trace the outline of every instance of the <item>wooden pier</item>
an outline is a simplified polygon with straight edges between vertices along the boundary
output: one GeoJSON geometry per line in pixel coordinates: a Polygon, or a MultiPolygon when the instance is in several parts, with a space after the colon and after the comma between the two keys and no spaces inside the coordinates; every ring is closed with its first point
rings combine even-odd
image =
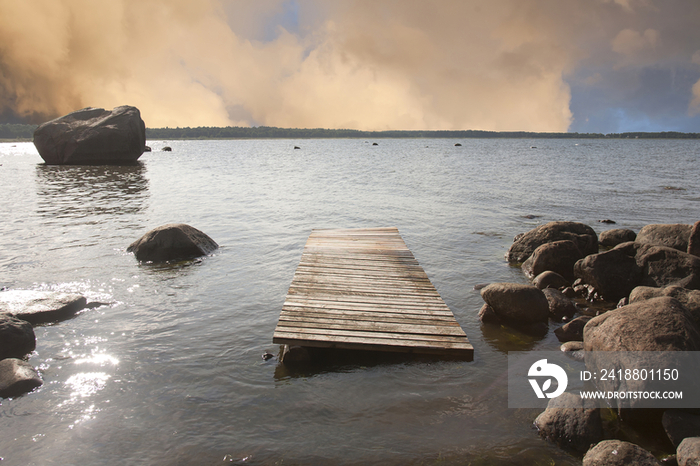
{"type": "Polygon", "coordinates": [[[313,230],[309,237],[285,300],[273,338],[273,343],[309,347],[320,347],[442,355],[469,361],[473,360],[473,347],[451,312],[401,237],[397,228],[371,228],[367,229],[345,229],[313,230]]]}

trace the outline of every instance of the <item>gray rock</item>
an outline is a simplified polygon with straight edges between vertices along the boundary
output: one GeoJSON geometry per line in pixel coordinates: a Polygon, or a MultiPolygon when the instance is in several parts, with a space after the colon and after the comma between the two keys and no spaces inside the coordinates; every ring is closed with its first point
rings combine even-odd
{"type": "Polygon", "coordinates": [[[688,249],[688,243],[692,229],[692,225],[682,224],[653,224],[644,226],[638,233],[635,241],[639,243],[672,248],[686,253],[688,249]]]}
{"type": "Polygon", "coordinates": [[[632,289],[640,284],[642,280],[642,270],[634,256],[628,255],[628,249],[616,248],[602,253],[590,255],[576,262],[574,269],[574,275],[585,283],[593,286],[606,301],[617,302],[622,298],[628,296],[632,289]]]}
{"type": "Polygon", "coordinates": [[[611,248],[626,242],[635,241],[637,235],[633,230],[627,229],[613,229],[604,231],[599,234],[599,241],[600,245],[604,247],[611,248]]]}
{"type": "Polygon", "coordinates": [[[124,164],[133,163],[141,156],[145,149],[145,125],[137,108],[129,106],[120,106],[110,111],[99,108],[86,108],[45,123],[39,126],[34,133],[34,144],[42,157],[47,164],[124,164]]]}
{"type": "Polygon", "coordinates": [[[700,351],[700,334],[688,311],[673,297],[659,297],[627,305],[593,318],[585,325],[583,337],[584,349],[589,351],[700,351]]]}
{"type": "Polygon", "coordinates": [[[28,290],[11,290],[0,293],[0,312],[9,313],[34,325],[59,321],[71,317],[86,307],[87,302],[86,298],[79,294],[28,290]]]}
{"type": "Polygon", "coordinates": [[[700,220],[693,225],[689,238],[687,252],[692,255],[700,257],[700,220]]]}
{"type": "Polygon", "coordinates": [[[583,332],[585,325],[593,318],[589,316],[580,316],[567,323],[561,327],[556,329],[554,332],[560,342],[570,342],[572,341],[583,342],[583,332]]]}
{"type": "Polygon", "coordinates": [[[629,304],[657,297],[666,296],[670,296],[676,298],[691,314],[696,324],[700,329],[700,290],[691,290],[674,285],[663,288],[640,286],[633,289],[629,297],[629,304]]]}
{"type": "Polygon", "coordinates": [[[0,314],[0,360],[8,358],[20,358],[34,350],[36,346],[36,340],[32,325],[29,322],[19,319],[8,314],[0,314]]]}
{"type": "Polygon", "coordinates": [[[560,348],[562,352],[571,352],[582,351],[584,350],[582,341],[568,341],[561,344],[560,348]]]}
{"type": "Polygon", "coordinates": [[[133,252],[138,261],[149,262],[161,262],[190,259],[209,254],[218,248],[218,244],[203,232],[185,224],[169,224],[151,230],[138,240],[134,242],[127,248],[127,252],[133,252]]]}
{"type": "Polygon", "coordinates": [[[603,439],[602,421],[599,409],[584,407],[583,401],[579,396],[569,393],[564,393],[558,397],[550,400],[545,411],[536,418],[534,422],[541,436],[557,444],[562,448],[578,453],[585,453],[592,445],[603,439]],[[559,406],[573,406],[577,404],[581,406],[576,408],[562,408],[559,406]]]}
{"type": "Polygon", "coordinates": [[[536,249],[543,244],[563,240],[569,240],[573,241],[584,256],[598,252],[598,239],[596,233],[590,226],[575,222],[550,222],[534,229],[516,238],[506,255],[507,262],[516,263],[520,263],[525,262],[536,249]]]}
{"type": "Polygon", "coordinates": [[[650,452],[632,443],[619,440],[604,440],[593,447],[584,455],[582,465],[585,466],[627,466],[631,465],[640,466],[660,466],[661,464],[650,452]]]}
{"type": "Polygon", "coordinates": [[[549,317],[556,322],[560,322],[569,320],[573,317],[577,310],[573,301],[567,297],[559,290],[551,288],[547,288],[542,290],[549,304],[549,317]]]}
{"type": "Polygon", "coordinates": [[[540,289],[550,288],[559,289],[570,287],[571,283],[561,275],[555,272],[551,271],[544,271],[536,276],[533,280],[533,285],[540,289]]]}
{"type": "Polygon", "coordinates": [[[510,283],[493,283],[481,290],[481,295],[485,302],[493,309],[494,313],[506,323],[511,324],[541,322],[546,322],[549,314],[549,304],[543,292],[534,286],[510,283]]]}
{"type": "Polygon", "coordinates": [[[678,447],[676,453],[676,457],[678,466],[696,466],[700,465],[700,437],[689,437],[684,439],[678,447]]]}
{"type": "Polygon", "coordinates": [[[11,358],[0,361],[0,397],[15,397],[31,391],[36,388],[42,385],[42,381],[35,369],[28,363],[19,359],[11,358]]]}
{"type": "Polygon", "coordinates": [[[670,441],[677,447],[685,438],[692,437],[700,437],[700,416],[695,414],[690,413],[680,409],[667,409],[662,416],[662,425],[670,441]]]}
{"type": "Polygon", "coordinates": [[[642,271],[642,281],[640,285],[659,287],[675,285],[690,289],[700,289],[700,257],[689,254],[683,251],[667,247],[644,244],[640,244],[637,248],[635,257],[637,265],[642,271]]]}
{"type": "Polygon", "coordinates": [[[573,280],[573,265],[584,256],[572,240],[562,240],[543,244],[536,248],[532,254],[522,265],[522,269],[528,278],[532,278],[546,271],[551,271],[555,272],[569,280],[573,280]]]}

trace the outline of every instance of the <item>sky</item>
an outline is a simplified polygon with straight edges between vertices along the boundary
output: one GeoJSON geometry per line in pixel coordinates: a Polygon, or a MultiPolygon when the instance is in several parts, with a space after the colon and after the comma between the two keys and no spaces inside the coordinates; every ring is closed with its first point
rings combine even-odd
{"type": "Polygon", "coordinates": [[[295,128],[343,128],[367,130],[468,130],[561,132],[700,131],[700,0],[247,0],[0,0],[0,123],[40,123],[84,107],[138,106],[147,127],[272,126],[295,128]]]}

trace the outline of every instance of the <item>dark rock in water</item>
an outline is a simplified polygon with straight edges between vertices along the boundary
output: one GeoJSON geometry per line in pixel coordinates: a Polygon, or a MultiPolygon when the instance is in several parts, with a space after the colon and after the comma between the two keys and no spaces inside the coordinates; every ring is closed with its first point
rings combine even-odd
{"type": "Polygon", "coordinates": [[[371,144],[374,146],[378,146],[378,143],[374,142],[376,143],[371,144]]]}
{"type": "Polygon", "coordinates": [[[677,449],[676,454],[677,464],[680,466],[695,466],[700,465],[700,437],[686,437],[680,444],[677,449]]]}
{"type": "Polygon", "coordinates": [[[556,329],[554,332],[560,342],[573,342],[571,341],[583,342],[583,333],[585,325],[593,318],[589,316],[581,316],[572,320],[561,327],[556,329]]]}
{"type": "Polygon", "coordinates": [[[573,222],[549,222],[525,233],[522,237],[518,237],[511,246],[506,255],[507,262],[516,263],[521,263],[527,260],[537,248],[543,244],[563,240],[570,240],[574,242],[583,256],[598,253],[598,239],[594,230],[589,226],[584,224],[573,222]]]}
{"type": "Polygon", "coordinates": [[[532,278],[546,271],[552,271],[560,275],[569,280],[574,280],[573,270],[574,264],[584,256],[573,241],[569,240],[561,240],[543,244],[536,248],[532,254],[522,265],[522,269],[528,278],[532,278]]]}
{"type": "Polygon", "coordinates": [[[29,392],[43,384],[41,379],[35,369],[29,364],[22,360],[14,358],[10,358],[0,361],[0,397],[14,397],[29,392]]]}
{"type": "Polygon", "coordinates": [[[667,409],[662,416],[662,425],[669,439],[676,448],[685,438],[692,437],[700,437],[700,416],[680,409],[667,409]]]}
{"type": "Polygon", "coordinates": [[[218,248],[218,244],[203,232],[185,224],[168,224],[149,231],[138,240],[134,242],[127,248],[127,252],[134,252],[135,257],[140,261],[149,262],[161,262],[190,259],[209,254],[218,248]]]}
{"type": "Polygon", "coordinates": [[[602,220],[598,220],[598,222],[606,224],[616,224],[616,222],[610,219],[600,219],[602,220]]]}
{"type": "Polygon", "coordinates": [[[589,351],[700,351],[700,334],[688,311],[673,297],[659,297],[631,304],[603,314],[592,319],[585,325],[583,334],[584,350],[589,351]]]}
{"type": "Polygon", "coordinates": [[[474,285],[473,289],[478,291],[484,288],[490,284],[486,283],[484,284],[480,284],[474,285]]]}
{"type": "Polygon", "coordinates": [[[636,237],[636,233],[632,230],[626,229],[612,229],[601,232],[599,236],[599,242],[601,246],[611,248],[626,242],[635,241],[636,237]]]}
{"type": "Polygon", "coordinates": [[[300,149],[300,147],[298,146],[294,146],[295,151],[296,150],[300,149]]]}
{"type": "Polygon", "coordinates": [[[541,436],[553,442],[562,448],[580,454],[585,453],[594,444],[598,443],[603,437],[603,429],[600,409],[592,407],[585,407],[584,400],[580,397],[571,393],[564,393],[558,397],[551,399],[548,403],[546,410],[537,417],[534,422],[541,436]],[[569,407],[579,405],[575,408],[569,407]],[[567,406],[567,408],[560,407],[567,406]]]}
{"type": "Polygon", "coordinates": [[[463,145],[459,143],[456,143],[455,145],[456,147],[460,147],[463,145]]]}
{"type": "Polygon", "coordinates": [[[570,286],[570,282],[558,273],[548,270],[537,275],[533,280],[533,285],[540,289],[552,288],[557,289],[562,289],[570,286]]]}
{"type": "Polygon", "coordinates": [[[480,310],[478,315],[479,319],[482,323],[493,324],[501,324],[502,322],[501,320],[492,308],[488,304],[484,304],[480,310]]]}
{"type": "Polygon", "coordinates": [[[0,293],[0,312],[7,312],[34,325],[59,321],[72,317],[78,312],[86,307],[87,299],[80,294],[45,291],[21,290],[11,290],[0,293]]]}
{"type": "Polygon", "coordinates": [[[567,297],[559,290],[552,288],[547,288],[542,290],[549,304],[549,318],[557,322],[560,322],[570,320],[577,311],[573,301],[567,297]]]}
{"type": "Polygon", "coordinates": [[[542,322],[547,322],[549,312],[549,304],[543,292],[534,286],[511,283],[493,283],[481,290],[481,295],[484,300],[504,322],[510,324],[542,322]]]}
{"type": "Polygon", "coordinates": [[[668,296],[676,298],[691,314],[696,324],[700,329],[700,290],[691,290],[677,286],[669,286],[664,288],[640,286],[633,289],[629,297],[629,304],[663,296],[668,296]]]}
{"type": "Polygon", "coordinates": [[[145,146],[144,148],[144,152],[151,152],[152,150],[153,149],[149,146],[145,146]]]}
{"type": "Polygon", "coordinates": [[[162,149],[162,151],[168,151],[168,152],[172,151],[172,148],[169,146],[164,146],[162,149]]]}
{"type": "Polygon", "coordinates": [[[127,164],[136,162],[145,150],[145,125],[137,108],[129,106],[120,106],[110,111],[99,108],[86,108],[45,123],[39,126],[34,133],[34,144],[42,157],[47,164],[127,164]]]}
{"type": "Polygon", "coordinates": [[[686,253],[688,249],[688,244],[693,226],[686,224],[650,224],[642,228],[637,235],[635,241],[639,243],[673,248],[686,253]]]}
{"type": "Polygon", "coordinates": [[[526,214],[528,215],[523,215],[522,218],[529,219],[534,219],[542,217],[540,215],[526,214]]]}
{"type": "Polygon", "coordinates": [[[267,361],[275,357],[274,356],[272,353],[266,352],[264,354],[263,352],[262,359],[266,361],[267,361]]]}
{"type": "Polygon", "coordinates": [[[34,350],[36,346],[36,337],[32,326],[29,322],[19,319],[8,314],[0,314],[0,360],[8,358],[20,358],[34,350]]]}
{"type": "Polygon", "coordinates": [[[627,254],[625,250],[616,248],[602,253],[590,255],[578,261],[574,266],[574,275],[595,288],[600,295],[607,301],[615,302],[629,294],[633,288],[639,285],[642,280],[642,271],[634,257],[627,254]]]}
{"type": "Polygon", "coordinates": [[[696,256],[700,257],[700,220],[693,225],[689,238],[687,253],[696,256]]]}
{"type": "Polygon", "coordinates": [[[588,450],[583,458],[582,466],[628,466],[632,465],[639,466],[660,466],[661,464],[650,452],[632,443],[619,440],[604,440],[588,450]]]}

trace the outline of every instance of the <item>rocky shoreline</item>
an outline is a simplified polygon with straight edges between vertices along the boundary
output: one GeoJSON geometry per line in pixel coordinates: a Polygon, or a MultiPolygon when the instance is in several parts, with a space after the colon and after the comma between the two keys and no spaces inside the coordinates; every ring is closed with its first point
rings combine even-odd
{"type": "MultiPolygon", "coordinates": [[[[590,226],[574,222],[550,222],[517,236],[505,256],[510,265],[519,265],[533,284],[495,283],[480,289],[485,303],[478,314],[482,324],[507,326],[531,335],[542,336],[549,331],[549,321],[564,323],[553,332],[562,344],[561,349],[580,361],[588,351],[700,351],[700,221],[693,225],[677,224],[649,224],[636,233],[626,229],[612,229],[597,235],[590,226]]],[[[661,464],[700,465],[700,414],[695,410],[621,409],[605,412],[632,432],[660,432],[668,437],[659,442],[676,448],[676,452],[660,462],[649,452],[605,427],[601,408],[575,407],[577,396],[565,393],[559,397],[551,399],[546,410],[535,419],[534,424],[540,435],[573,454],[583,458],[583,465],[661,464]]]]}

